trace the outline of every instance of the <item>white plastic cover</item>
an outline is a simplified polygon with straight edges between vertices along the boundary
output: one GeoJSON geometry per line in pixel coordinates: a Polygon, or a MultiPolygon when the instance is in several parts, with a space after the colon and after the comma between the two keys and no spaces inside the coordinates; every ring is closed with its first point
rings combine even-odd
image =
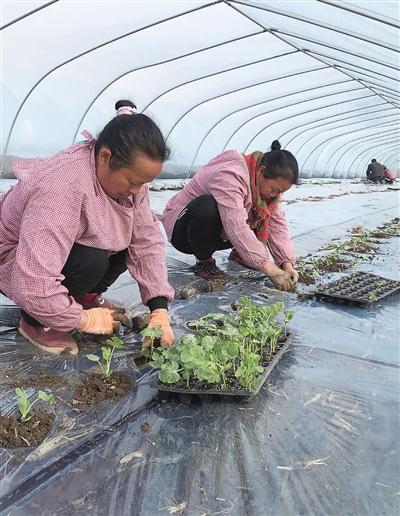
{"type": "Polygon", "coordinates": [[[310,0],[304,1],[176,1],[150,2],[53,0],[49,2],[11,1],[2,3],[1,22],[2,70],[1,79],[1,154],[28,157],[49,155],[81,138],[79,133],[85,128],[96,134],[112,116],[115,100],[128,97],[159,123],[173,150],[169,169],[174,173],[189,173],[226,148],[236,148],[243,152],[268,149],[273,139],[277,139],[298,158],[303,176],[350,177],[362,175],[373,156],[394,170],[399,169],[399,4],[395,2],[310,0]]]}

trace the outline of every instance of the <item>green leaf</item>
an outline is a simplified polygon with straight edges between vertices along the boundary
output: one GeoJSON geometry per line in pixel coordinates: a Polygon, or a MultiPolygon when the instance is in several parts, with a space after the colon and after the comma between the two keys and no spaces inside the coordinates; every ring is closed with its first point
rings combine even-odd
{"type": "Polygon", "coordinates": [[[93,354],[89,354],[85,356],[87,357],[86,358],[92,361],[100,362],[98,361],[100,361],[99,357],[93,354]]]}
{"type": "Polygon", "coordinates": [[[148,337],[152,339],[162,338],[163,334],[163,329],[159,326],[155,326],[157,327],[148,327],[141,331],[140,334],[145,337],[148,337]]]}
{"type": "Polygon", "coordinates": [[[197,340],[195,336],[196,335],[190,334],[186,335],[182,338],[182,343],[185,345],[192,346],[196,346],[197,344],[197,340]]]}
{"type": "Polygon", "coordinates": [[[119,338],[115,336],[114,336],[109,339],[107,339],[106,343],[116,348],[121,348],[124,346],[124,342],[119,338]]]}
{"type": "Polygon", "coordinates": [[[109,361],[111,359],[112,355],[112,350],[110,348],[106,347],[101,347],[102,354],[103,358],[105,361],[109,361]]]}
{"type": "Polygon", "coordinates": [[[50,403],[54,401],[54,397],[52,393],[47,394],[45,391],[39,390],[38,393],[38,398],[42,400],[50,403]]]}
{"type": "Polygon", "coordinates": [[[19,398],[28,399],[27,393],[24,389],[17,387],[15,390],[16,393],[19,398]]]}

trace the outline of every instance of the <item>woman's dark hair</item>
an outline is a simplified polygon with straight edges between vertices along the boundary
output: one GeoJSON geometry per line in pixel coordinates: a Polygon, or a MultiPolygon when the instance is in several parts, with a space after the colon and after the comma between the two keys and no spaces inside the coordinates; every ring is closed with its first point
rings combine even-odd
{"type": "Polygon", "coordinates": [[[281,149],[281,145],[279,141],[278,140],[274,140],[271,145],[271,151],[275,150],[279,150],[281,149]]]}
{"type": "MultiPolygon", "coordinates": [[[[109,164],[111,170],[132,165],[137,155],[142,154],[155,161],[159,161],[163,162],[169,157],[170,151],[160,130],[156,123],[147,116],[143,114],[135,114],[125,114],[119,115],[112,119],[103,129],[98,136],[95,146],[95,156],[97,157],[101,147],[107,147],[112,153],[109,164]]],[[[136,109],[134,103],[128,100],[119,100],[115,105],[116,110],[122,107],[128,107],[136,109]]]]}
{"type": "Polygon", "coordinates": [[[267,179],[283,178],[289,181],[293,184],[297,184],[299,173],[297,160],[288,150],[274,150],[265,153],[260,164],[265,167],[263,174],[263,176],[267,179]]]}

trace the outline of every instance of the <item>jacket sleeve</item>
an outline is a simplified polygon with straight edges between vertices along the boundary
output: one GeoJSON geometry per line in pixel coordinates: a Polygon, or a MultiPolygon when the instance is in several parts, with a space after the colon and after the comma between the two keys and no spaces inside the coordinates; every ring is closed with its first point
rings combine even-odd
{"type": "Polygon", "coordinates": [[[78,193],[66,190],[57,189],[57,185],[42,184],[27,192],[28,196],[21,223],[19,238],[11,280],[14,301],[33,317],[44,325],[60,331],[70,331],[76,327],[81,316],[82,308],[68,293],[67,289],[60,283],[65,279],[61,272],[72,248],[79,228],[81,200],[78,193]]]}
{"type": "Polygon", "coordinates": [[[254,233],[250,228],[247,222],[248,218],[248,214],[244,204],[244,199],[247,194],[248,186],[243,175],[234,170],[223,169],[214,173],[212,182],[208,186],[208,191],[215,199],[217,203],[223,227],[228,238],[238,252],[245,263],[251,267],[259,270],[265,262],[271,260],[268,250],[256,237],[254,233]]]}
{"type": "Polygon", "coordinates": [[[138,201],[136,217],[133,226],[133,232],[131,241],[128,250],[127,266],[131,275],[138,283],[139,288],[143,303],[146,304],[151,299],[158,297],[164,297],[172,302],[174,295],[174,291],[168,282],[168,277],[165,256],[165,241],[160,229],[158,221],[152,212],[150,207],[148,190],[148,186],[143,186],[143,193],[138,201]]]}
{"type": "Polygon", "coordinates": [[[288,226],[284,212],[279,204],[278,206],[270,218],[268,246],[276,264],[280,266],[285,262],[290,262],[294,265],[295,261],[294,246],[291,239],[288,226]]]}

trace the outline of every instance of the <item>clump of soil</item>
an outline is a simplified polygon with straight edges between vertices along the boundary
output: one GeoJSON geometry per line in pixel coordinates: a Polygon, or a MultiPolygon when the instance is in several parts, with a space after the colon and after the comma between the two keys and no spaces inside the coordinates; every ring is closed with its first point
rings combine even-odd
{"type": "Polygon", "coordinates": [[[351,233],[356,234],[362,233],[364,230],[365,229],[361,226],[356,226],[351,229],[351,233]]]}
{"type": "Polygon", "coordinates": [[[146,421],[141,424],[141,430],[144,432],[148,432],[150,430],[151,426],[147,421],[146,421]]]}
{"type": "Polygon", "coordinates": [[[22,423],[16,416],[0,416],[0,446],[7,448],[13,448],[33,446],[42,442],[51,429],[54,421],[54,415],[43,411],[35,411],[27,422],[22,423]]]}
{"type": "Polygon", "coordinates": [[[303,301],[301,300],[306,300],[311,299],[314,297],[314,293],[312,292],[296,292],[298,300],[303,301]]]}
{"type": "Polygon", "coordinates": [[[318,265],[318,270],[324,272],[341,272],[349,268],[349,264],[344,262],[337,262],[323,263],[323,262],[318,265]]]}
{"type": "Polygon", "coordinates": [[[145,329],[148,325],[150,321],[150,314],[149,312],[145,312],[145,313],[137,315],[138,316],[133,317],[131,322],[132,326],[132,330],[138,333],[139,333],[145,329]]]}
{"type": "Polygon", "coordinates": [[[199,293],[198,289],[197,289],[192,285],[188,285],[184,287],[178,292],[177,297],[180,299],[188,299],[199,293]]]}
{"type": "Polygon", "coordinates": [[[350,246],[350,251],[357,252],[355,253],[371,254],[376,253],[377,249],[375,246],[365,243],[355,243],[351,248],[350,246]]]}
{"type": "Polygon", "coordinates": [[[78,332],[74,332],[73,336],[79,348],[83,347],[87,350],[88,349],[99,349],[103,345],[105,345],[106,341],[109,337],[108,336],[100,335],[89,334],[77,331],[78,332]]]}
{"type": "Polygon", "coordinates": [[[60,376],[41,374],[41,375],[29,377],[21,379],[12,379],[8,382],[13,386],[22,388],[37,387],[46,387],[55,389],[67,386],[68,384],[67,380],[64,377],[60,376]]]}
{"type": "Polygon", "coordinates": [[[300,272],[299,275],[299,282],[304,284],[307,285],[315,284],[316,281],[315,277],[306,271],[304,272],[300,272]]]}
{"type": "Polygon", "coordinates": [[[85,409],[99,402],[112,398],[123,396],[131,389],[132,381],[126,374],[119,372],[113,372],[108,379],[104,379],[101,375],[93,374],[89,375],[75,391],[72,403],[80,409],[85,409]]]}
{"type": "Polygon", "coordinates": [[[214,279],[216,280],[212,280],[208,281],[208,292],[217,292],[223,289],[226,285],[228,281],[227,279],[214,279]]]}

